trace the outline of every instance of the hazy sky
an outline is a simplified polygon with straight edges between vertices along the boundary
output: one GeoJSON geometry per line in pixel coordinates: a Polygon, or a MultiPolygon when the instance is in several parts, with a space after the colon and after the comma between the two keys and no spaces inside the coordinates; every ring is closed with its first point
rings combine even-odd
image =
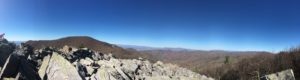
{"type": "Polygon", "coordinates": [[[177,47],[199,49],[209,50],[213,49],[234,50],[256,50],[277,51],[286,49],[300,44],[300,1],[298,0],[248,0],[0,0],[0,32],[6,33],[6,39],[17,41],[47,39],[55,39],[66,36],[84,35],[93,37],[99,40],[117,44],[127,44],[160,47],[177,47]]]}

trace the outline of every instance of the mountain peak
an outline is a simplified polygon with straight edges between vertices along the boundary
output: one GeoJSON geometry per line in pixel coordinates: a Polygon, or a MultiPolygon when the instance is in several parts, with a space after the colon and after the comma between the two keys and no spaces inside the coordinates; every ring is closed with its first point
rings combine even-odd
{"type": "Polygon", "coordinates": [[[26,44],[28,44],[32,46],[36,49],[40,49],[51,46],[51,47],[62,48],[66,45],[73,47],[86,47],[91,49],[97,51],[105,53],[111,53],[117,57],[122,58],[138,58],[138,56],[142,56],[134,52],[130,52],[122,48],[112,44],[97,40],[97,39],[87,36],[67,36],[69,37],[65,37],[53,40],[44,40],[32,41],[27,41],[26,44]]]}
{"type": "Polygon", "coordinates": [[[62,39],[92,39],[97,40],[93,38],[94,37],[86,36],[66,36],[68,37],[59,38],[62,39]]]}

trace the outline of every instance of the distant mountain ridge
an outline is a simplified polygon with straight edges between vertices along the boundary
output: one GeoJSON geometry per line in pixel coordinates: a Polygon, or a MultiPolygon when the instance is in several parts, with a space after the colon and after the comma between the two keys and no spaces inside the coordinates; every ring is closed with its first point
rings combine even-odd
{"type": "MultiPolygon", "coordinates": [[[[192,51],[196,52],[200,52],[211,53],[247,53],[262,52],[268,52],[266,51],[240,51],[224,50],[201,50],[193,49],[183,48],[167,47],[151,47],[147,46],[133,45],[119,44],[115,44],[125,49],[134,49],[138,51],[185,51],[194,52],[192,51]]],[[[269,51],[268,53],[270,53],[269,51]]]]}
{"type": "Polygon", "coordinates": [[[141,46],[135,45],[131,45],[119,44],[115,44],[125,49],[131,49],[129,48],[134,49],[138,51],[149,50],[159,49],[155,47],[141,46]]]}
{"type": "Polygon", "coordinates": [[[236,64],[239,62],[244,60],[245,59],[251,58],[257,55],[264,54],[275,55],[267,52],[251,51],[215,51],[217,50],[207,51],[197,50],[191,51],[187,51],[181,50],[183,51],[165,50],[146,50],[144,51],[140,51],[140,53],[149,54],[152,56],[150,59],[161,61],[168,63],[176,64],[182,67],[184,67],[192,70],[201,74],[204,74],[210,76],[214,76],[216,71],[216,69],[223,67],[223,64],[227,63],[234,66],[236,64]]]}
{"type": "Polygon", "coordinates": [[[149,54],[152,56],[148,59],[151,59],[161,61],[168,63],[171,63],[179,65],[179,66],[187,68],[200,73],[201,74],[205,74],[211,76],[215,76],[214,72],[216,72],[216,69],[219,69],[225,65],[222,64],[224,64],[227,57],[228,61],[228,65],[229,64],[233,66],[239,62],[253,57],[255,56],[264,54],[269,55],[275,55],[265,51],[237,51],[217,50],[198,50],[179,48],[165,48],[149,47],[145,46],[125,45],[118,45],[128,50],[132,50],[134,49],[144,54],[149,54]]]}
{"type": "Polygon", "coordinates": [[[16,44],[17,45],[21,45],[19,44],[23,43],[27,41],[12,41],[11,42],[16,44]]]}
{"type": "Polygon", "coordinates": [[[179,51],[193,51],[194,49],[180,48],[166,47],[152,47],[146,46],[132,45],[119,44],[115,44],[125,49],[134,49],[138,51],[142,51],[153,50],[164,50],[179,51]]]}

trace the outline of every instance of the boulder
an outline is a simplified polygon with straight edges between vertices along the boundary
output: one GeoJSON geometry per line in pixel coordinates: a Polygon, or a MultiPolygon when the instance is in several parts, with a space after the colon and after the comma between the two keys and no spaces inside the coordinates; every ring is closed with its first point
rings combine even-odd
{"type": "Polygon", "coordinates": [[[3,69],[0,74],[0,78],[2,79],[6,77],[20,78],[19,77],[19,75],[22,75],[22,78],[19,79],[34,80],[40,80],[40,78],[36,72],[35,69],[34,65],[31,64],[25,57],[25,56],[20,55],[13,53],[15,54],[12,54],[8,57],[4,66],[3,69]]]}
{"type": "Polygon", "coordinates": [[[108,70],[110,69],[108,68],[103,67],[98,69],[96,74],[94,75],[92,75],[91,80],[118,80],[114,78],[108,70]]]}
{"type": "Polygon", "coordinates": [[[77,60],[83,59],[87,57],[90,58],[92,58],[93,54],[93,52],[91,50],[83,48],[79,49],[78,50],[73,52],[71,55],[72,55],[72,59],[70,60],[72,63],[76,61],[77,60]]]}
{"type": "Polygon", "coordinates": [[[35,69],[34,65],[30,64],[30,62],[29,62],[24,58],[26,57],[21,57],[20,61],[20,65],[18,69],[20,74],[16,76],[18,77],[15,77],[23,80],[41,80],[41,79],[36,70],[35,69]],[[22,77],[20,77],[21,74],[22,77]]]}
{"type": "Polygon", "coordinates": [[[103,55],[105,54],[97,52],[92,55],[92,59],[96,61],[101,60],[103,59],[103,55]]]}
{"type": "Polygon", "coordinates": [[[133,76],[134,78],[137,73],[138,68],[139,69],[141,65],[141,61],[135,60],[136,59],[132,60],[121,60],[121,64],[120,68],[123,72],[127,73],[127,75],[133,78],[133,76]]]}
{"type": "Polygon", "coordinates": [[[91,65],[94,61],[91,59],[87,57],[84,59],[80,59],[79,63],[82,65],[87,66],[91,65]]]}
{"type": "Polygon", "coordinates": [[[0,74],[0,78],[9,77],[15,77],[17,75],[18,71],[19,63],[20,63],[19,58],[15,55],[10,55],[7,59],[0,74]]]}
{"type": "Polygon", "coordinates": [[[83,77],[88,77],[93,74],[94,70],[93,65],[91,65],[95,62],[93,60],[87,57],[84,59],[80,59],[79,62],[74,62],[75,65],[76,63],[76,68],[80,74],[82,78],[83,77]]]}
{"type": "Polygon", "coordinates": [[[72,50],[72,48],[66,45],[61,49],[59,50],[62,51],[62,52],[67,54],[71,52],[72,50]]]}
{"type": "Polygon", "coordinates": [[[94,71],[94,70],[91,66],[87,66],[86,68],[87,72],[87,75],[92,75],[94,71]]]}
{"type": "Polygon", "coordinates": [[[52,55],[52,56],[48,64],[48,66],[46,70],[46,74],[47,80],[82,80],[82,79],[78,73],[75,67],[69,62],[57,53],[54,52],[52,55]]]}
{"type": "Polygon", "coordinates": [[[143,61],[141,67],[140,65],[140,69],[137,70],[137,73],[140,75],[152,75],[152,70],[153,72],[152,68],[153,68],[152,64],[148,61],[143,61]]]}
{"type": "Polygon", "coordinates": [[[121,76],[124,80],[132,80],[132,78],[130,77],[119,68],[121,67],[116,66],[115,68],[116,70],[121,76]]]}
{"type": "Polygon", "coordinates": [[[76,65],[75,65],[77,70],[79,74],[82,78],[88,77],[88,73],[86,68],[87,67],[77,62],[76,65]]]}
{"type": "Polygon", "coordinates": [[[112,55],[110,52],[108,55],[104,55],[103,57],[105,60],[109,60],[114,57],[112,55]]]}
{"type": "MultiPolygon", "coordinates": [[[[144,80],[174,80],[176,79],[172,79],[168,76],[146,76],[145,75],[144,80]]],[[[190,79],[185,79],[188,80],[190,79]]]]}
{"type": "Polygon", "coordinates": [[[4,39],[0,41],[0,67],[4,67],[3,66],[5,63],[9,55],[14,51],[15,47],[16,46],[12,43],[10,43],[5,39],[4,39]]]}

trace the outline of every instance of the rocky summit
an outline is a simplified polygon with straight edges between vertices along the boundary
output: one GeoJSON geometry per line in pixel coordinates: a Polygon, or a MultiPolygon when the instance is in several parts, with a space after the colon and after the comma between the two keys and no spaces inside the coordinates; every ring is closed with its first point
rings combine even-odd
{"type": "Polygon", "coordinates": [[[10,43],[4,39],[0,43],[0,52],[1,57],[0,62],[0,76],[1,80],[7,79],[22,80],[212,80],[214,79],[196,73],[184,68],[182,68],[172,64],[168,64],[158,61],[156,63],[152,63],[147,60],[142,58],[134,59],[120,59],[115,57],[110,53],[103,53],[98,51],[94,51],[84,47],[78,48],[66,46],[62,48],[48,47],[42,49],[34,50],[31,46],[24,44],[17,46],[10,43]]]}

